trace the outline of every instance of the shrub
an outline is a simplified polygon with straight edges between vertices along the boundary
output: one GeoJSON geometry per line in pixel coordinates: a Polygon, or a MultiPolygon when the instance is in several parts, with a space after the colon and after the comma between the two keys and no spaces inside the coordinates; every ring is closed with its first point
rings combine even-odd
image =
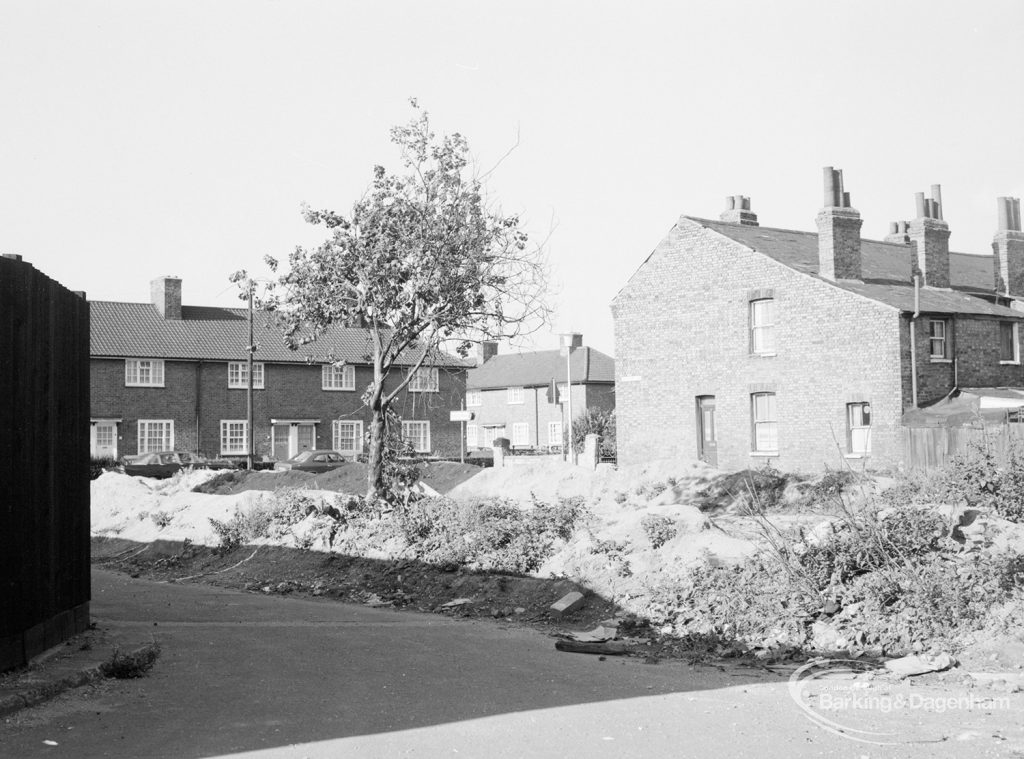
{"type": "Polygon", "coordinates": [[[173,516],[167,512],[161,510],[149,514],[150,518],[157,527],[161,529],[166,528],[173,520],[173,516]]]}
{"type": "Polygon", "coordinates": [[[103,472],[117,467],[117,461],[111,457],[94,457],[90,458],[90,480],[96,480],[103,472]]]}
{"type": "Polygon", "coordinates": [[[787,477],[774,468],[769,463],[762,468],[742,472],[743,478],[740,483],[739,498],[741,511],[750,514],[763,514],[776,508],[780,503],[787,484],[787,477]]]}
{"type": "Polygon", "coordinates": [[[129,654],[122,654],[119,649],[115,648],[110,659],[100,665],[100,671],[106,678],[127,679],[143,677],[153,666],[161,651],[159,644],[155,642],[129,654]]]}
{"type": "Polygon", "coordinates": [[[614,411],[595,408],[588,408],[584,413],[573,420],[571,433],[573,450],[579,453],[583,451],[586,435],[591,434],[596,434],[600,436],[600,452],[603,457],[614,457],[616,453],[616,432],[614,411]]]}
{"type": "Polygon", "coordinates": [[[581,498],[565,499],[553,506],[535,501],[532,508],[524,509],[511,501],[500,499],[476,502],[462,502],[440,497],[416,500],[394,513],[402,536],[419,560],[442,566],[472,564],[484,570],[524,573],[534,571],[553,553],[556,541],[567,540],[585,511],[581,498]]]}
{"type": "Polygon", "coordinates": [[[666,516],[652,514],[648,514],[641,519],[641,526],[653,548],[657,549],[674,538],[677,534],[678,530],[674,520],[666,516]]]}

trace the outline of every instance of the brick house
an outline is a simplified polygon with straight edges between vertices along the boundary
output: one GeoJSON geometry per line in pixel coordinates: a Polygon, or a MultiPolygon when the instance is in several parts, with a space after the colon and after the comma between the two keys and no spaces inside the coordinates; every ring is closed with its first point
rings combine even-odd
{"type": "Polygon", "coordinates": [[[818,233],[760,227],[747,197],[730,198],[719,222],[682,215],[615,298],[612,307],[616,335],[617,431],[620,463],[671,457],[699,458],[728,470],[768,464],[787,470],[814,470],[838,466],[844,456],[873,468],[897,467],[903,460],[901,418],[906,410],[935,402],[960,387],[1022,387],[1020,309],[1016,298],[1024,298],[1024,242],[1017,199],[1000,198],[998,230],[989,257],[950,252],[939,187],[933,185],[930,199],[918,192],[916,219],[892,224],[884,241],[860,239],[861,219],[843,188],[841,172],[825,168],[825,202],[817,217],[818,233]]]}
{"type": "MultiPolygon", "coordinates": [[[[181,305],[181,279],[165,277],[152,281],[150,303],[91,302],[91,454],[120,456],[170,448],[193,450],[209,456],[245,457],[247,448],[248,310],[181,305]]],[[[285,459],[306,448],[332,448],[353,457],[362,452],[370,417],[360,397],[372,378],[366,330],[336,327],[307,348],[293,351],[286,347],[267,315],[256,311],[253,407],[255,453],[258,458],[285,459]],[[331,355],[344,365],[306,361],[315,350],[317,356],[331,355]]],[[[442,354],[429,365],[425,365],[392,406],[403,421],[403,432],[419,452],[455,455],[460,450],[460,425],[449,421],[449,411],[463,405],[466,367],[472,362],[442,354]]]]}
{"type": "Polygon", "coordinates": [[[615,377],[614,360],[604,353],[582,345],[582,336],[574,333],[569,339],[563,338],[563,349],[497,355],[497,343],[487,342],[481,344],[477,367],[468,371],[466,401],[475,418],[466,425],[467,449],[489,448],[495,438],[508,438],[513,449],[549,450],[561,449],[568,397],[567,374],[571,380],[572,419],[593,408],[608,411],[615,409],[615,377]],[[566,345],[571,346],[567,362],[566,345]],[[550,397],[553,384],[555,398],[550,397]]]}

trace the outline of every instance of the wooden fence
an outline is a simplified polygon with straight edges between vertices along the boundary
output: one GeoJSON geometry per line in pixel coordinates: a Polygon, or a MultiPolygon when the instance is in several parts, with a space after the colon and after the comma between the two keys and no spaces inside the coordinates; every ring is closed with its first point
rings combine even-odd
{"type": "Polygon", "coordinates": [[[0,261],[0,671],[20,665],[87,627],[89,620],[89,306],[83,294],[73,293],[14,256],[1,256],[0,261]]]}
{"type": "Polygon", "coordinates": [[[1020,444],[1024,437],[1024,424],[1018,423],[998,424],[954,427],[903,427],[904,462],[908,469],[927,469],[945,466],[956,456],[965,455],[979,448],[991,451],[1000,462],[1005,462],[1009,450],[1014,443],[1020,444]]]}

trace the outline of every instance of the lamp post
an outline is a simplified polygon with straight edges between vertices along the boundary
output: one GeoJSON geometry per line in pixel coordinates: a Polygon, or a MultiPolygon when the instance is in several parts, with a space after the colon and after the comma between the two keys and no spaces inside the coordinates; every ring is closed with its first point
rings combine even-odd
{"type": "Polygon", "coordinates": [[[565,455],[565,461],[572,461],[573,450],[572,427],[572,413],[571,357],[573,349],[580,345],[582,334],[575,332],[569,332],[561,334],[562,348],[566,356],[567,377],[566,408],[567,429],[564,435],[567,441],[565,455]]]}

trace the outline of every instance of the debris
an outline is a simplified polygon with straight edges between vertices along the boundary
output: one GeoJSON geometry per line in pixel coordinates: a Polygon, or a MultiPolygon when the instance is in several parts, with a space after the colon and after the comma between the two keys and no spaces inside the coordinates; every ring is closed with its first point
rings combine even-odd
{"type": "Polygon", "coordinates": [[[601,626],[599,626],[590,631],[571,631],[565,634],[567,638],[575,641],[584,642],[600,642],[612,640],[617,636],[617,628],[601,626]]]}
{"type": "Polygon", "coordinates": [[[472,602],[472,598],[457,598],[442,605],[438,608],[452,608],[464,605],[472,602]]]}
{"type": "Polygon", "coordinates": [[[618,641],[594,642],[583,642],[568,640],[558,640],[555,644],[556,650],[566,652],[605,655],[622,655],[626,653],[628,648],[626,643],[618,641]]]}
{"type": "Polygon", "coordinates": [[[885,665],[886,669],[902,678],[932,672],[943,671],[954,665],[955,661],[949,654],[944,653],[936,655],[922,654],[910,655],[887,661],[885,665]]]}
{"type": "Polygon", "coordinates": [[[383,600],[375,593],[370,593],[363,604],[372,607],[378,607],[390,605],[391,602],[383,600]]]}
{"type": "Polygon", "coordinates": [[[567,594],[553,604],[550,608],[551,613],[556,617],[561,617],[579,609],[583,604],[585,600],[585,596],[576,590],[567,594]]]}

